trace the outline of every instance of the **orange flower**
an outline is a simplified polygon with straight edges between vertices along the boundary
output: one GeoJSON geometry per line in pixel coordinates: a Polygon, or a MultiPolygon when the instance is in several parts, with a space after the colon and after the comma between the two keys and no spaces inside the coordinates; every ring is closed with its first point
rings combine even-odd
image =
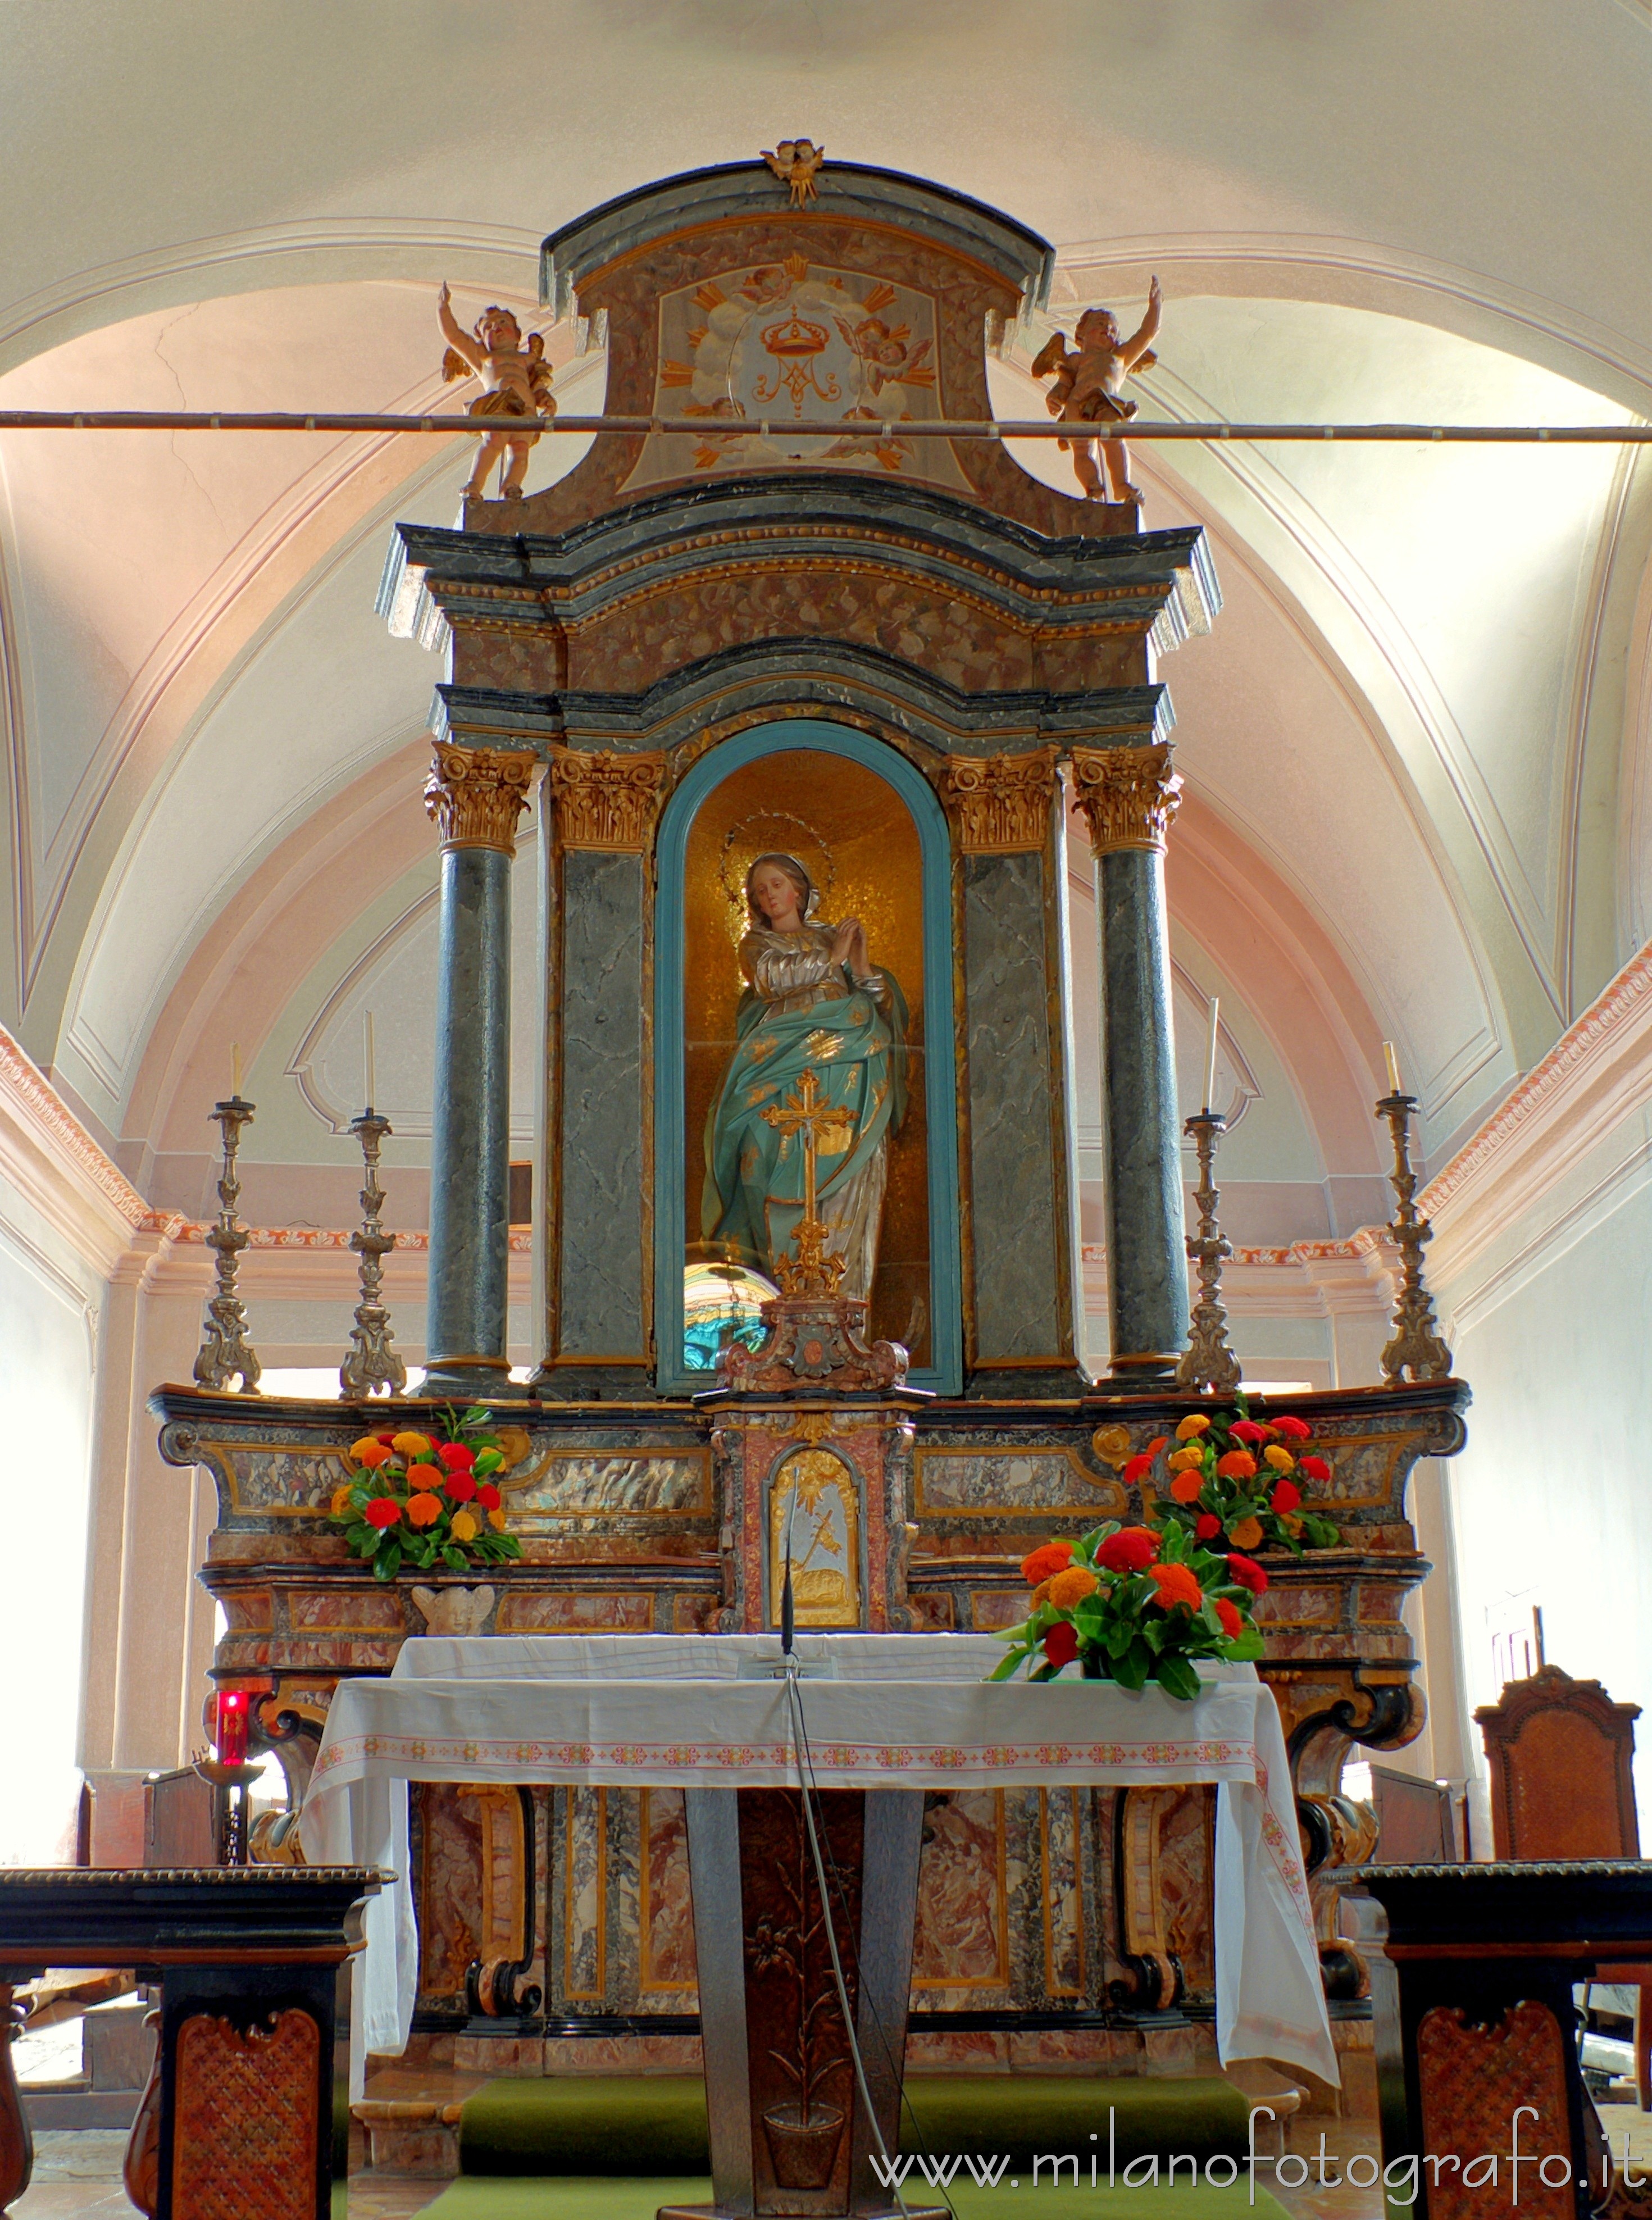
{"type": "Polygon", "coordinates": [[[489,1525],[496,1531],[503,1531],[506,1525],[506,1514],[502,1507],[489,1508],[487,1513],[489,1525]]]}
{"type": "Polygon", "coordinates": [[[452,1520],[451,1532],[455,1542],[467,1543],[474,1539],[479,1531],[474,1516],[468,1510],[461,1510],[456,1513],[452,1520]]]}
{"type": "Polygon", "coordinates": [[[1202,1469],[1188,1469],[1177,1473],[1171,1484],[1169,1492],[1173,1499],[1178,1502],[1187,1504],[1195,1501],[1202,1490],[1204,1477],[1202,1469]]]}
{"type": "Polygon", "coordinates": [[[406,1516],[409,1523],[416,1528],[428,1527],[441,1515],[442,1506],[439,1498],[430,1492],[422,1491],[408,1498],[405,1507],[406,1516]]]}
{"type": "Polygon", "coordinates": [[[1183,1444],[1209,1430],[1212,1421],[1208,1416],[1197,1412],[1190,1412],[1184,1417],[1175,1430],[1175,1437],[1183,1444]]]}
{"type": "Polygon", "coordinates": [[[1031,1584],[1035,1586],[1063,1569],[1070,1562],[1074,1553],[1074,1543],[1065,1540],[1055,1540],[1037,1547],[1021,1562],[1022,1576],[1031,1584]]]}
{"type": "Polygon", "coordinates": [[[1039,1607],[1048,1598],[1053,1575],[1040,1582],[1034,1591],[1032,1600],[1033,1609],[1039,1607]]]}
{"type": "Polygon", "coordinates": [[[1280,1523],[1286,1531],[1294,1537],[1299,1537],[1303,1531],[1303,1520],[1295,1515],[1280,1514],[1280,1523]]]}
{"type": "Polygon", "coordinates": [[[1225,1635],[1230,1638],[1237,1637],[1244,1632],[1244,1623],[1242,1616],[1237,1606],[1227,1598],[1216,1598],[1215,1608],[1225,1635]]]}
{"type": "Polygon", "coordinates": [[[375,1469],[390,1460],[392,1454],[390,1449],[373,1437],[365,1437],[353,1443],[347,1453],[350,1459],[358,1465],[369,1469],[375,1469]]]}
{"type": "Polygon", "coordinates": [[[1094,1574],[1084,1566],[1072,1565],[1054,1576],[1049,1585],[1049,1601],[1059,1609],[1069,1610],[1097,1590],[1100,1584],[1094,1574]]]}
{"type": "Polygon", "coordinates": [[[347,1513],[351,1500],[351,1489],[348,1484],[336,1490],[332,1497],[329,1515],[334,1519],[341,1518],[347,1513]]]}
{"type": "Polygon", "coordinates": [[[1203,1593],[1194,1575],[1186,1565],[1178,1563],[1161,1564],[1148,1568],[1158,1588],[1157,1602],[1167,1611],[1179,1605],[1185,1605],[1191,1612],[1203,1608],[1203,1593]]]}
{"type": "Polygon", "coordinates": [[[397,1432],[392,1438],[391,1447],[397,1455],[406,1458],[412,1458],[427,1455],[432,1448],[429,1440],[422,1434],[411,1431],[397,1432]]]}
{"type": "Polygon", "coordinates": [[[1229,1529],[1229,1538],[1233,1546],[1242,1550],[1254,1549],[1261,1543],[1263,1538],[1263,1530],[1259,1520],[1255,1516],[1249,1516],[1240,1520],[1229,1529]]]}
{"type": "Polygon", "coordinates": [[[1235,1479],[1249,1479],[1255,1476],[1257,1468],[1254,1458],[1244,1450],[1231,1450],[1217,1461],[1216,1470],[1219,1476],[1235,1479]]]}
{"type": "Polygon", "coordinates": [[[1205,1454],[1203,1447],[1199,1444],[1192,1444],[1172,1454],[1168,1462],[1168,1469],[1173,1472],[1194,1469],[1202,1469],[1205,1454]]]}
{"type": "Polygon", "coordinates": [[[1144,1453],[1150,1456],[1155,1456],[1168,1444],[1169,1437],[1163,1435],[1155,1437],[1146,1444],[1144,1453]]]}
{"type": "Polygon", "coordinates": [[[1269,1444],[1262,1451],[1263,1460],[1278,1473],[1287,1473],[1294,1469],[1295,1460],[1289,1451],[1276,1443],[1269,1444]]]}

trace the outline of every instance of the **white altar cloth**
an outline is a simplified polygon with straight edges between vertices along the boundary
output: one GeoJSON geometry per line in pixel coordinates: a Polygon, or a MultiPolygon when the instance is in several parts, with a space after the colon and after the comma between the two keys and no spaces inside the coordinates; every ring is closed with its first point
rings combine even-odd
{"type": "MultiPolygon", "coordinates": [[[[983,1682],[1004,1649],[989,1637],[799,1635],[800,1655],[832,1659],[838,1677],[800,1683],[812,1784],[823,1787],[1003,1787],[1218,1783],[1214,1908],[1218,2048],[1224,2061],[1266,2056],[1337,2081],[1281,1723],[1271,1693],[1250,1666],[1204,1665],[1200,1697],[1183,1704],[1152,1687],[1133,1694],[1108,1681],[983,1682]]],[[[432,1638],[405,1644],[390,1679],[346,1679],[336,1689],[302,1813],[301,1836],[311,1862],[390,1866],[398,1881],[368,1905],[363,2023],[370,2049],[399,2054],[407,2041],[416,1986],[417,1942],[408,1870],[407,1781],[551,1783],[616,1787],[800,1787],[801,1780],[792,1713],[782,1683],[736,1677],[742,1657],[779,1656],[776,1637],[647,1636],[432,1638]]]]}

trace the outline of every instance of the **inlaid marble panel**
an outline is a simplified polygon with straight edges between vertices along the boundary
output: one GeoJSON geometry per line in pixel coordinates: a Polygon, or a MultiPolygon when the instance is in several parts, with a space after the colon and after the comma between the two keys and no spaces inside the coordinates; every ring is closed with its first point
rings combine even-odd
{"type": "Polygon", "coordinates": [[[602,1788],[576,1787],[558,1793],[563,1924],[562,1986],[564,2000],[602,2002],[607,1990],[607,1805],[608,1792],[602,1788]]]}
{"type": "Polygon", "coordinates": [[[650,1631],[653,1624],[653,1596],[648,1592],[622,1593],[577,1592],[508,1593],[499,1605],[496,1622],[498,1633],[650,1631]]]}
{"type": "Polygon", "coordinates": [[[1009,1978],[1005,1793],[989,1789],[947,1791],[926,1798],[913,1961],[913,1990],[1004,1987],[1009,1978]]]}
{"type": "Polygon", "coordinates": [[[460,1788],[443,1784],[415,1784],[411,1790],[419,1834],[420,1974],[418,1999],[421,2007],[451,2009],[464,2005],[466,1968],[478,1955],[483,1928],[483,1848],[479,1810],[460,1788]]]}
{"type": "Polygon", "coordinates": [[[1026,1450],[993,1452],[921,1449],[916,1454],[916,1508],[919,1513],[948,1513],[987,1516],[1001,1511],[1071,1508],[1094,1518],[1123,1515],[1127,1508],[1127,1494],[1119,1482],[1091,1474],[1064,1452],[1026,1450]]]}
{"type": "Polygon", "coordinates": [[[658,1452],[621,1456],[550,1452],[527,1469],[522,1486],[511,1487],[509,1501],[514,1524],[531,1531],[535,1513],[560,1517],[585,1514],[708,1511],[711,1506],[710,1454],[698,1450],[677,1454],[658,1452]]]}
{"type": "Polygon", "coordinates": [[[639,1990],[669,1993],[676,1999],[676,2010],[695,2010],[696,1968],[688,1853],[685,1799],[680,1790],[658,1789],[641,1791],[639,1821],[642,1842],[639,1990]]]}
{"type": "Polygon", "coordinates": [[[564,856],[561,1012],[562,1211],[559,1301],[561,1353],[599,1359],[643,1355],[642,1257],[643,868],[633,854],[577,851],[564,856]]]}
{"type": "Polygon", "coordinates": [[[1040,1847],[1041,1905],[1044,1948],[1044,1991],[1050,1999],[1082,1999],[1085,1990],[1085,1951],[1081,1863],[1082,1792],[1074,1788],[1038,1792],[1040,1847]]]}

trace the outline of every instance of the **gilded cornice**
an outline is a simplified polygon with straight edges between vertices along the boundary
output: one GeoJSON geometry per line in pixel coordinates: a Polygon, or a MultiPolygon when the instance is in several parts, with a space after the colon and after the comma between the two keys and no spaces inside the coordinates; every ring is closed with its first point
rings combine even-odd
{"type": "Polygon", "coordinates": [[[427,813],[438,825],[442,848],[482,847],[514,856],[516,827],[539,765],[527,751],[469,749],[437,739],[424,795],[427,813]]]}

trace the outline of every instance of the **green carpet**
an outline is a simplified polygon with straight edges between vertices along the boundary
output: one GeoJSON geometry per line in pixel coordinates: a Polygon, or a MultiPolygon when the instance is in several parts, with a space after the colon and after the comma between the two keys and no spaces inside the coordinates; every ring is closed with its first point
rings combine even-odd
{"type": "MultiPolygon", "coordinates": [[[[1086,2175],[1092,2150],[1106,2168],[1111,2108],[1115,2167],[1144,2154],[1188,2154],[1203,2162],[1217,2155],[1244,2155],[1249,2110],[1243,2095],[1223,2078],[913,2074],[907,2078],[901,2149],[923,2154],[1007,2154],[1011,2166],[1029,2168],[1035,2153],[1077,2152],[1086,2175]]],[[[493,2080],[464,2105],[459,2138],[462,2173],[467,2176],[703,2175],[708,2166],[704,2086],[700,2076],[569,2076],[493,2080]]]]}
{"type": "MultiPolygon", "coordinates": [[[[712,2186],[707,2178],[564,2177],[553,2179],[459,2179],[421,2212],[420,2220],[651,2220],[662,2203],[708,2203],[712,2186]]],[[[1008,2187],[988,2190],[955,2181],[949,2193],[958,2220],[1240,2220],[1240,2215],[1261,2215],[1262,2220],[1288,2220],[1284,2208],[1260,2185],[1252,2201],[1243,2178],[1233,2187],[1188,2187],[1184,2172],[1175,2188],[1079,2191],[1040,2185],[1036,2202],[1008,2187]]],[[[908,2185],[903,2192],[910,2204],[939,2204],[940,2192],[920,2192],[908,2185]]]]}

